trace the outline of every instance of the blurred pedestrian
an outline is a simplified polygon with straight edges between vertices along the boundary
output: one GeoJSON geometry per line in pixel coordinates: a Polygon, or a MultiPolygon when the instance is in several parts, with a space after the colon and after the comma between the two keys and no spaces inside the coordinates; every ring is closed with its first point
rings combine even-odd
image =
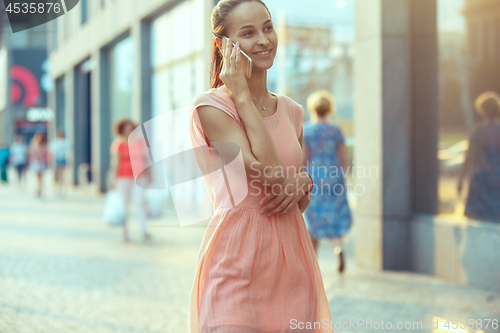
{"type": "Polygon", "coordinates": [[[8,182],[7,168],[8,166],[10,152],[9,151],[7,144],[1,142],[0,147],[0,182],[3,184],[7,184],[8,182]]]}
{"type": "Polygon", "coordinates": [[[475,109],[483,116],[484,121],[476,126],[469,140],[469,147],[467,151],[465,160],[459,173],[457,190],[459,196],[462,192],[464,179],[468,174],[469,178],[469,188],[464,215],[472,219],[494,222],[500,223],[500,98],[497,93],[489,91],[480,95],[475,102],[475,109]]]}
{"type": "Polygon", "coordinates": [[[36,132],[30,142],[29,146],[28,151],[30,170],[35,173],[37,181],[37,196],[41,199],[43,192],[43,176],[48,166],[48,159],[47,138],[46,133],[36,132]]]}
{"type": "Polygon", "coordinates": [[[311,201],[307,209],[304,213],[306,223],[315,251],[317,251],[319,239],[328,238],[339,258],[338,272],[343,273],[345,266],[343,243],[343,237],[350,229],[352,222],[351,214],[347,199],[347,190],[345,184],[345,176],[347,164],[347,150],[340,127],[328,122],[327,117],[335,112],[335,99],[328,91],[317,91],[308,97],[307,106],[311,113],[312,121],[304,124],[304,136],[303,165],[311,176],[316,187],[311,194],[311,201]]]}
{"type": "Polygon", "coordinates": [[[50,145],[50,150],[53,160],[55,167],[55,184],[58,189],[60,197],[63,195],[63,190],[65,185],[64,178],[64,174],[65,168],[67,164],[67,154],[69,147],[67,141],[65,137],[64,131],[58,130],[54,139],[50,145]]]}
{"type": "Polygon", "coordinates": [[[13,166],[16,171],[18,180],[18,185],[20,188],[24,182],[25,185],[26,181],[25,172],[28,161],[28,146],[25,144],[21,135],[16,134],[14,137],[14,142],[11,144],[10,149],[11,156],[10,160],[10,164],[13,166]]]}
{"type": "MultiPolygon", "coordinates": [[[[140,227],[143,234],[144,240],[151,240],[152,236],[147,232],[147,211],[144,194],[144,189],[137,185],[133,170],[133,163],[136,170],[142,170],[147,153],[143,139],[130,142],[129,136],[137,126],[131,119],[125,118],[116,121],[114,125],[115,132],[117,136],[110,147],[111,159],[109,177],[109,188],[118,190],[125,202],[125,206],[128,210],[130,198],[134,202],[140,227]]],[[[143,183],[150,181],[150,175],[147,173],[138,177],[137,181],[143,183]],[[145,182],[143,178],[147,178],[145,182]]],[[[129,239],[126,220],[123,224],[123,238],[126,243],[129,239]]]]}

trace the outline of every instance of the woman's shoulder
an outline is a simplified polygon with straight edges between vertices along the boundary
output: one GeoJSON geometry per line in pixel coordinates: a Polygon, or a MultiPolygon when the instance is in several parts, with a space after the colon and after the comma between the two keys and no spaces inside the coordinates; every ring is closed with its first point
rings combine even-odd
{"type": "Polygon", "coordinates": [[[211,88],[206,91],[195,96],[192,101],[190,111],[191,115],[193,115],[194,111],[199,108],[205,106],[213,107],[222,111],[227,114],[234,119],[241,125],[242,123],[233,100],[230,94],[226,93],[215,88],[211,88]]]}
{"type": "Polygon", "coordinates": [[[343,136],[344,136],[342,129],[340,125],[335,123],[330,123],[332,130],[333,134],[334,132],[335,137],[340,138],[340,140],[343,140],[343,136]]]}
{"type": "Polygon", "coordinates": [[[293,108],[291,109],[302,110],[303,113],[303,106],[299,103],[297,102],[289,96],[284,94],[280,94],[272,93],[279,97],[281,100],[285,100],[289,107],[293,108]]]}
{"type": "Polygon", "coordinates": [[[333,129],[337,131],[341,131],[341,126],[339,124],[331,122],[329,122],[329,124],[333,129]]]}
{"type": "Polygon", "coordinates": [[[208,90],[197,94],[192,100],[191,102],[192,104],[196,104],[202,101],[204,101],[211,98],[211,94],[214,88],[212,88],[208,90]]]}
{"type": "Polygon", "coordinates": [[[470,130],[470,136],[471,136],[470,140],[475,139],[479,138],[477,137],[482,137],[485,132],[486,134],[486,131],[485,131],[488,126],[488,123],[486,122],[480,122],[475,124],[474,124],[470,130]]]}
{"type": "Polygon", "coordinates": [[[122,138],[118,137],[112,141],[111,148],[112,151],[118,151],[121,145],[124,144],[125,144],[125,142],[122,138]]]}
{"type": "Polygon", "coordinates": [[[203,92],[196,95],[190,103],[196,107],[202,105],[209,105],[214,104],[216,105],[221,103],[227,105],[229,100],[233,101],[230,95],[215,88],[211,88],[208,90],[203,92]]]}
{"type": "Polygon", "coordinates": [[[481,123],[479,123],[475,124],[470,131],[470,133],[469,142],[478,143],[487,140],[491,133],[495,133],[496,131],[500,131],[500,123],[479,122],[481,123]]]}
{"type": "MultiPolygon", "coordinates": [[[[304,110],[303,106],[294,100],[290,97],[284,94],[275,94],[278,98],[278,103],[284,103],[287,110],[287,112],[298,127],[302,127],[303,123],[304,114],[304,110]]],[[[282,108],[282,106],[278,107],[282,108]]]]}

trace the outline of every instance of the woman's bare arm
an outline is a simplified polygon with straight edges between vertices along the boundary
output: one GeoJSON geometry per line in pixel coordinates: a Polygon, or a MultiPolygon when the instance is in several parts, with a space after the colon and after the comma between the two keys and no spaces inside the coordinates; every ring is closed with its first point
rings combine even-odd
{"type": "Polygon", "coordinates": [[[299,140],[299,141],[302,148],[302,166],[303,168],[307,165],[309,157],[309,148],[308,146],[303,144],[303,129],[300,137],[299,140]]]}
{"type": "MultiPolygon", "coordinates": [[[[303,145],[303,129],[300,137],[299,141],[302,148],[302,167],[303,167],[307,164],[309,151],[307,145],[303,145]]],[[[307,208],[310,202],[311,198],[311,193],[307,194],[309,195],[305,195],[299,200],[298,204],[299,210],[303,213],[307,208]]]]}
{"type": "MultiPolygon", "coordinates": [[[[282,184],[286,177],[283,173],[275,145],[262,118],[254,104],[242,98],[235,102],[240,117],[244,125],[245,129],[244,131],[235,120],[217,108],[206,106],[198,107],[198,114],[203,130],[211,142],[229,142],[238,145],[242,153],[247,176],[258,181],[263,184],[271,186],[275,184],[282,184]]],[[[307,186],[309,179],[305,172],[300,172],[293,175],[293,177],[299,178],[301,184],[307,186]]]]}
{"type": "Polygon", "coordinates": [[[242,154],[247,176],[258,181],[265,186],[271,186],[278,184],[281,191],[277,196],[272,193],[266,194],[261,204],[262,209],[270,215],[289,212],[301,199],[310,186],[310,179],[306,172],[299,170],[295,173],[284,174],[279,161],[274,143],[261,117],[256,108],[252,103],[256,117],[242,115],[246,111],[237,110],[244,124],[244,131],[235,120],[222,111],[215,108],[206,106],[198,108],[198,114],[203,130],[211,142],[230,142],[239,146],[242,154]],[[264,135],[258,132],[259,124],[263,126],[264,135]],[[251,139],[258,136],[268,137],[268,142],[260,138],[251,139]],[[289,187],[294,188],[293,192],[283,191],[289,187]]]}
{"type": "Polygon", "coordinates": [[[120,143],[117,138],[112,144],[110,148],[110,168],[108,174],[108,187],[110,188],[114,188],[116,187],[116,183],[118,168],[118,163],[119,159],[118,152],[118,147],[120,143]]]}

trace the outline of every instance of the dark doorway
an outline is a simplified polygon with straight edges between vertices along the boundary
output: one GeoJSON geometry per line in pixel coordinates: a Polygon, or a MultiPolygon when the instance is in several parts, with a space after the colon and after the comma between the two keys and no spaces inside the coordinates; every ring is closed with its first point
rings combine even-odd
{"type": "Polygon", "coordinates": [[[65,86],[64,81],[65,77],[61,75],[56,81],[56,105],[55,118],[56,130],[62,130],[66,133],[65,121],[66,121],[65,117],[66,107],[65,86]]]}
{"type": "Polygon", "coordinates": [[[74,130],[75,136],[74,149],[75,153],[74,174],[74,184],[78,185],[84,182],[92,182],[92,126],[91,97],[91,81],[90,60],[86,60],[76,67],[74,72],[75,88],[75,99],[74,130]]]}

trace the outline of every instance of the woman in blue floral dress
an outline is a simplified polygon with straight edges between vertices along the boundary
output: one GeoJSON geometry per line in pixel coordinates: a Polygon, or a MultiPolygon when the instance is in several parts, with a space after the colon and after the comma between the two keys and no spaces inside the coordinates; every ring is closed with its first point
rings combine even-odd
{"type": "Polygon", "coordinates": [[[334,248],[334,252],[339,255],[339,273],[343,272],[345,267],[342,237],[349,231],[352,223],[351,213],[348,204],[344,175],[347,171],[347,149],[344,143],[343,135],[339,127],[326,121],[327,116],[335,112],[335,101],[332,95],[326,91],[319,91],[312,94],[308,99],[307,104],[311,114],[312,122],[303,123],[303,165],[312,178],[314,185],[309,206],[304,213],[304,217],[315,251],[317,250],[319,239],[327,237],[334,248]]]}
{"type": "Polygon", "coordinates": [[[482,94],[476,99],[475,104],[476,110],[480,113],[485,121],[477,125],[469,141],[469,146],[464,163],[460,171],[458,178],[458,195],[460,196],[462,191],[464,179],[469,175],[469,188],[464,215],[472,219],[491,222],[500,223],[500,98],[495,92],[489,91],[482,94]]]}

